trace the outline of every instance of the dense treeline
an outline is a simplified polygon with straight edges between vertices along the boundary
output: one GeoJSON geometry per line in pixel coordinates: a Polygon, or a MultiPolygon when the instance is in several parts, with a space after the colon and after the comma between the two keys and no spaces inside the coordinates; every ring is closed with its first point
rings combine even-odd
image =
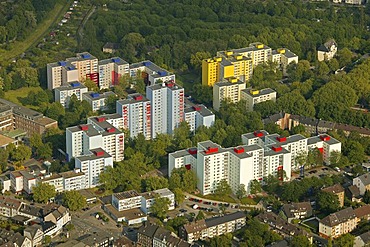
{"type": "Polygon", "coordinates": [[[300,57],[311,61],[315,61],[316,48],[329,38],[335,38],[341,47],[346,47],[356,50],[368,50],[369,42],[365,39],[366,16],[363,9],[351,8],[342,8],[336,9],[327,2],[320,3],[275,1],[222,0],[210,1],[182,0],[174,2],[167,0],[150,1],[136,0],[128,4],[117,1],[108,1],[108,11],[99,10],[86,25],[86,38],[83,43],[83,47],[97,54],[101,52],[101,46],[106,42],[115,42],[121,44],[121,55],[130,62],[148,57],[160,65],[164,64],[171,68],[184,69],[193,66],[190,62],[191,55],[201,51],[207,51],[214,55],[219,50],[243,47],[252,42],[259,41],[265,43],[274,48],[281,47],[288,47],[300,57]]]}
{"type": "Polygon", "coordinates": [[[8,42],[16,39],[21,40],[28,36],[36,26],[55,5],[55,0],[16,0],[8,3],[5,2],[0,5],[0,43],[8,42]]]}

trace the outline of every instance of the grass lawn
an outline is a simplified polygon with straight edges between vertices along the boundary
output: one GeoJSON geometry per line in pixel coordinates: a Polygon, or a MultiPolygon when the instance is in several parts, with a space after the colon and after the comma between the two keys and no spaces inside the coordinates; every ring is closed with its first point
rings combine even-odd
{"type": "Polygon", "coordinates": [[[258,203],[259,199],[260,198],[254,198],[256,199],[245,197],[240,200],[242,204],[249,205],[256,205],[258,203]]]}
{"type": "MultiPolygon", "coordinates": [[[[211,195],[205,195],[207,196],[203,196],[203,198],[211,200],[220,201],[231,203],[236,203],[236,202],[232,197],[228,196],[211,195]]],[[[200,198],[200,195],[196,195],[199,196],[200,198]]]]}
{"type": "Polygon", "coordinates": [[[40,23],[38,25],[34,31],[23,41],[18,41],[11,44],[12,49],[4,52],[0,52],[0,61],[6,61],[18,56],[23,53],[38,41],[44,36],[45,36],[51,26],[58,21],[62,19],[62,17],[67,10],[72,0],[59,0],[55,5],[54,9],[49,12],[47,17],[40,23]]]}
{"type": "Polygon", "coordinates": [[[43,90],[41,87],[25,87],[15,90],[10,90],[6,92],[5,93],[4,98],[14,103],[19,105],[23,105],[27,107],[35,109],[35,106],[30,106],[22,104],[22,99],[26,98],[29,93],[29,92],[33,91],[35,92],[39,92],[43,90]]]}

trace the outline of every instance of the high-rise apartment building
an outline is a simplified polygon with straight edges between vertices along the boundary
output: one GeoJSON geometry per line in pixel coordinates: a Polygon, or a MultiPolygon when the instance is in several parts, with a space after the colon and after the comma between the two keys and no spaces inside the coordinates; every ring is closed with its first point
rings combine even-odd
{"type": "Polygon", "coordinates": [[[214,84],[213,89],[213,108],[217,111],[219,111],[222,101],[226,101],[230,103],[236,103],[240,101],[241,99],[241,91],[246,88],[246,83],[239,80],[235,78],[228,78],[230,79],[214,84]]]}
{"type": "Polygon", "coordinates": [[[324,134],[325,135],[314,136],[316,137],[311,137],[307,139],[307,146],[308,150],[313,150],[311,149],[317,148],[323,156],[323,160],[326,164],[330,165],[331,159],[330,161],[331,153],[334,152],[341,152],[341,144],[339,141],[332,137],[328,135],[324,134]]]}
{"type": "Polygon", "coordinates": [[[163,83],[154,85],[146,87],[146,93],[147,97],[150,101],[151,105],[151,114],[152,118],[151,127],[151,134],[152,138],[155,138],[157,134],[165,133],[172,134],[174,129],[179,126],[180,122],[184,121],[184,89],[174,83],[163,83]]]}
{"type": "Polygon", "coordinates": [[[69,62],[63,61],[59,61],[61,62],[51,63],[47,64],[47,72],[48,90],[52,90],[61,86],[67,83],[69,83],[80,80],[79,79],[78,75],[78,71],[74,65],[73,65],[69,62]]]}
{"type": "Polygon", "coordinates": [[[113,161],[119,161],[123,160],[124,144],[124,134],[112,125],[107,122],[105,118],[99,117],[94,118],[88,118],[88,124],[71,127],[66,129],[66,146],[67,160],[83,155],[89,154],[92,149],[102,148],[106,152],[113,157],[113,161]]]}
{"type": "Polygon", "coordinates": [[[109,97],[115,97],[117,96],[114,92],[110,91],[102,93],[99,93],[90,91],[90,92],[83,93],[82,98],[82,100],[86,100],[90,105],[92,109],[92,111],[102,111],[107,110],[107,104],[106,104],[109,97]]]}
{"type": "Polygon", "coordinates": [[[83,155],[75,158],[75,167],[81,170],[85,175],[85,187],[90,188],[95,187],[99,185],[99,177],[102,172],[108,167],[113,167],[113,157],[101,148],[91,149],[88,154],[83,155]]]}
{"type": "Polygon", "coordinates": [[[184,109],[184,115],[185,121],[189,124],[190,130],[190,131],[194,131],[201,126],[209,127],[213,126],[213,125],[215,121],[215,116],[208,108],[203,105],[192,105],[194,106],[189,106],[184,109]]]}
{"type": "Polygon", "coordinates": [[[284,70],[289,63],[294,62],[298,63],[298,57],[292,52],[285,48],[281,48],[276,51],[272,50],[270,47],[258,42],[250,44],[248,47],[243,48],[217,52],[217,56],[213,58],[202,60],[202,84],[206,86],[212,86],[216,83],[228,78],[234,77],[243,82],[247,82],[251,78],[254,68],[259,65],[271,61],[278,62],[278,66],[284,70]]]}
{"type": "Polygon", "coordinates": [[[129,64],[125,61],[119,57],[115,57],[110,59],[101,60],[98,62],[99,82],[99,88],[102,89],[107,89],[117,84],[118,84],[119,79],[124,75],[129,75],[129,64]]]}
{"type": "Polygon", "coordinates": [[[241,90],[241,99],[246,101],[246,107],[247,111],[253,111],[254,105],[258,104],[259,103],[264,102],[269,100],[276,101],[276,91],[272,90],[271,88],[267,88],[259,90],[255,90],[248,88],[246,89],[241,90]]]}
{"type": "Polygon", "coordinates": [[[66,85],[55,88],[54,92],[55,96],[55,101],[61,103],[66,109],[69,105],[69,103],[72,96],[75,95],[79,101],[83,101],[83,94],[88,92],[88,88],[82,84],[76,81],[66,85]]]}
{"type": "Polygon", "coordinates": [[[80,53],[76,54],[76,57],[68,58],[65,60],[70,63],[77,69],[78,73],[78,81],[83,81],[86,79],[90,79],[96,83],[98,85],[99,81],[98,64],[98,59],[87,52],[83,52],[85,53],[80,53]]]}
{"type": "Polygon", "coordinates": [[[141,76],[144,80],[146,84],[147,85],[151,85],[165,83],[175,83],[175,75],[166,70],[162,68],[150,61],[146,60],[138,63],[130,64],[129,68],[131,77],[141,76]]]}
{"type": "Polygon", "coordinates": [[[151,139],[151,106],[150,101],[141,94],[136,93],[134,94],[128,95],[127,99],[123,100],[116,101],[116,110],[119,115],[123,117],[123,124],[124,128],[129,130],[129,134],[131,138],[136,138],[139,134],[143,134],[146,140],[151,139]]]}
{"type": "Polygon", "coordinates": [[[293,169],[300,169],[295,163],[295,159],[299,154],[307,155],[308,150],[316,147],[320,149],[320,145],[327,145],[326,149],[327,155],[322,150],[323,156],[330,156],[330,152],[336,151],[340,151],[340,142],[327,136],[321,136],[313,138],[306,138],[300,135],[295,135],[288,137],[282,137],[276,134],[270,134],[263,130],[242,135],[242,141],[244,145],[236,147],[227,148],[223,148],[219,145],[210,141],[199,142],[197,147],[178,151],[169,154],[168,161],[168,174],[170,177],[173,170],[179,168],[184,167],[195,172],[198,180],[197,186],[200,192],[204,195],[214,193],[221,180],[226,180],[231,187],[234,193],[238,190],[240,184],[244,184],[246,188],[247,193],[250,193],[250,185],[253,180],[261,181],[269,175],[273,175],[284,181],[289,181],[291,178],[291,173],[293,169]]]}

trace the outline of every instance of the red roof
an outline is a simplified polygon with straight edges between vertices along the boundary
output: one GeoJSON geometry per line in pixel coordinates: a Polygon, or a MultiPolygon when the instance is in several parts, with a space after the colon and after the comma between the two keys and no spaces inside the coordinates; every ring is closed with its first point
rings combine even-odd
{"type": "Polygon", "coordinates": [[[80,125],[79,128],[84,131],[87,130],[88,130],[88,126],[86,125],[80,125]]]}
{"type": "Polygon", "coordinates": [[[234,147],[234,152],[238,154],[243,153],[244,152],[244,148],[242,147],[236,147],[235,149],[234,147]]]}
{"type": "Polygon", "coordinates": [[[208,149],[204,152],[207,154],[215,153],[218,152],[218,147],[208,147],[208,149]]]}
{"type": "Polygon", "coordinates": [[[282,151],[282,147],[278,146],[272,146],[272,150],[276,152],[278,152],[282,151]]]}
{"type": "Polygon", "coordinates": [[[260,131],[255,131],[254,134],[256,137],[261,137],[265,135],[260,131]]]}

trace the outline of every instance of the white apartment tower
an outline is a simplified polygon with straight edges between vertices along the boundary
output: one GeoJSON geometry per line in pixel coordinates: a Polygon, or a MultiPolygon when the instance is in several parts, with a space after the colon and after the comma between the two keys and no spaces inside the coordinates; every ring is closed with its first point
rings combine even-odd
{"type": "Polygon", "coordinates": [[[259,90],[255,90],[248,88],[241,91],[241,99],[246,101],[246,105],[247,111],[253,111],[254,105],[255,105],[259,103],[264,102],[269,100],[276,101],[276,91],[272,90],[271,88],[267,88],[259,90]]]}
{"type": "Polygon", "coordinates": [[[241,99],[241,91],[246,88],[246,83],[240,81],[235,78],[232,78],[227,81],[219,82],[213,85],[213,107],[216,111],[220,111],[219,110],[223,101],[227,101],[231,103],[236,103],[240,101],[241,99]]]}
{"type": "Polygon", "coordinates": [[[163,83],[154,85],[146,87],[146,93],[147,97],[150,101],[151,105],[151,114],[152,118],[151,127],[151,134],[152,138],[156,138],[156,135],[162,133],[172,134],[174,129],[184,120],[184,89],[181,87],[173,83],[163,83]]]}
{"type": "Polygon", "coordinates": [[[184,110],[184,114],[185,120],[189,125],[190,129],[190,131],[194,131],[201,126],[210,127],[214,125],[215,120],[215,116],[208,108],[203,105],[196,105],[188,107],[187,106],[184,110]]]}
{"type": "Polygon", "coordinates": [[[151,106],[150,101],[140,94],[136,93],[134,94],[128,95],[127,99],[123,100],[116,101],[116,108],[117,114],[123,117],[123,124],[124,128],[129,130],[129,134],[131,138],[136,138],[139,134],[143,134],[146,140],[151,139],[151,106]]]}
{"type": "Polygon", "coordinates": [[[80,102],[83,100],[83,94],[87,92],[88,92],[88,88],[86,87],[82,84],[76,81],[61,87],[55,88],[54,92],[55,96],[55,101],[61,103],[66,109],[69,105],[70,99],[74,94],[80,102]]]}
{"type": "Polygon", "coordinates": [[[330,152],[341,150],[341,143],[325,134],[317,137],[307,138],[300,135],[295,135],[288,137],[282,137],[276,134],[269,135],[266,131],[262,130],[251,133],[243,134],[242,139],[244,145],[230,148],[223,148],[219,145],[209,141],[200,142],[197,147],[178,151],[169,154],[168,161],[168,171],[170,176],[173,170],[179,168],[183,167],[196,173],[198,181],[197,186],[201,193],[205,195],[212,193],[216,190],[219,182],[224,179],[228,182],[235,194],[240,184],[244,184],[248,193],[250,193],[250,185],[253,180],[263,181],[263,178],[272,175],[276,176],[283,181],[289,181],[291,178],[291,173],[293,169],[298,169],[294,163],[295,157],[299,154],[307,154],[308,150],[314,148],[318,148],[323,154],[324,160],[326,163],[330,156],[330,152]]]}
{"type": "Polygon", "coordinates": [[[69,161],[73,158],[83,155],[89,154],[92,149],[102,148],[106,152],[113,157],[113,161],[119,161],[123,160],[124,144],[124,134],[112,125],[107,122],[105,118],[99,117],[94,118],[88,118],[88,124],[71,127],[66,129],[66,146],[67,160],[69,161]]]}
{"type": "Polygon", "coordinates": [[[99,177],[102,172],[108,167],[113,167],[113,157],[106,152],[100,148],[95,149],[91,149],[90,153],[82,156],[76,157],[75,162],[75,167],[81,170],[85,175],[85,187],[90,188],[95,187],[99,185],[99,177]]]}

